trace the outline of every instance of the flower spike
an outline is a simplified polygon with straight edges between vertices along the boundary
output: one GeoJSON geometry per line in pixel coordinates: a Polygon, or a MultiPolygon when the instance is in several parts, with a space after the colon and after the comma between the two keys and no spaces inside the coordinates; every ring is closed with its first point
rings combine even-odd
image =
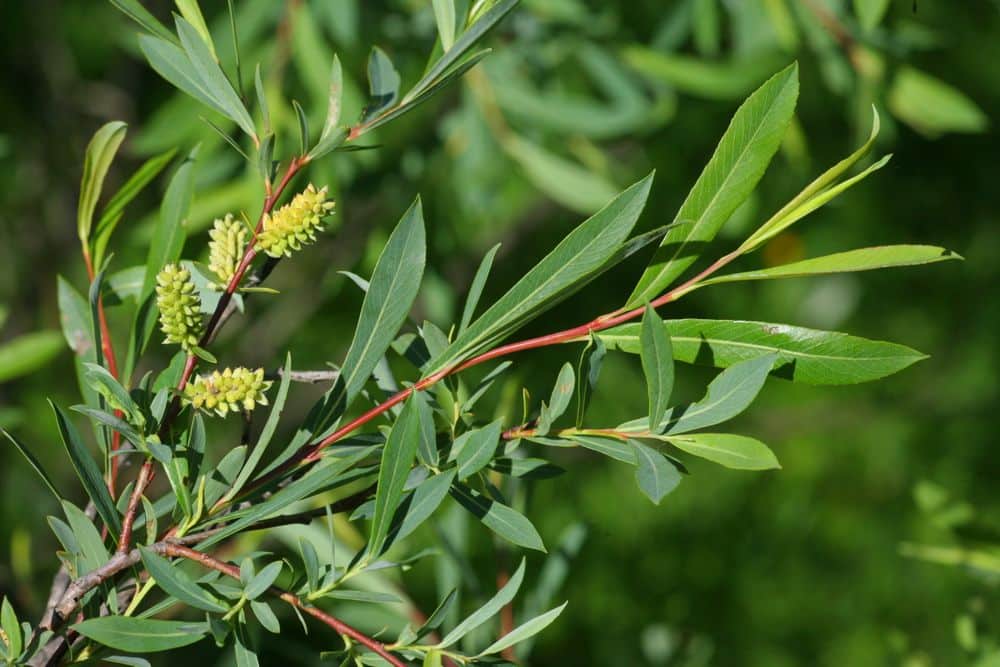
{"type": "Polygon", "coordinates": [[[165,342],[169,344],[178,344],[188,353],[196,347],[202,334],[203,328],[200,299],[189,271],[176,264],[168,264],[158,274],[156,280],[157,305],[160,312],[160,320],[161,328],[165,335],[165,342]]]}
{"type": "Polygon", "coordinates": [[[256,248],[275,258],[287,256],[316,240],[316,234],[324,225],[324,218],[332,214],[335,203],[327,200],[327,187],[317,190],[311,183],[303,192],[295,196],[291,202],[270,214],[265,214],[262,229],[257,238],[256,248]]]}

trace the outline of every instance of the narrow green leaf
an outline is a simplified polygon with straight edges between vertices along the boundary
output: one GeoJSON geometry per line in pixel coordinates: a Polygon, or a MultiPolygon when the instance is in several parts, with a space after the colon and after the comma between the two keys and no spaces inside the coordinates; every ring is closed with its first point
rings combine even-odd
{"type": "Polygon", "coordinates": [[[640,356],[647,387],[649,410],[649,427],[651,431],[655,430],[668,406],[674,381],[673,353],[668,335],[663,326],[663,322],[652,307],[647,302],[640,328],[640,356]]]}
{"type": "Polygon", "coordinates": [[[398,223],[381,253],[364,299],[353,340],[342,365],[345,388],[348,404],[355,397],[367,380],[375,366],[388,348],[406,317],[418,291],[425,264],[426,242],[421,203],[419,197],[398,223]]]}
{"type": "Polygon", "coordinates": [[[437,28],[441,43],[442,51],[447,52],[454,44],[456,24],[456,16],[454,0],[432,0],[432,4],[434,12],[437,28]]]}
{"type": "Polygon", "coordinates": [[[668,53],[646,46],[630,45],[623,48],[621,59],[645,78],[659,85],[668,86],[672,90],[711,100],[733,100],[743,97],[757,86],[762,79],[787,62],[787,58],[778,53],[756,52],[754,58],[743,57],[739,54],[728,60],[719,60],[679,53],[668,53]]]}
{"type": "Polygon", "coordinates": [[[22,335],[0,345],[0,383],[6,382],[39,370],[51,362],[63,349],[63,336],[56,330],[45,330],[22,335]]]}
{"type": "Polygon", "coordinates": [[[458,450],[457,459],[457,477],[463,481],[483,468],[492,460],[495,455],[499,444],[502,427],[502,420],[498,419],[484,427],[466,432],[456,440],[454,448],[458,450]]]}
{"type": "Polygon", "coordinates": [[[497,253],[501,245],[497,243],[484,256],[472,280],[463,310],[457,333],[460,336],[471,322],[497,253]]]}
{"type": "Polygon", "coordinates": [[[742,470],[761,470],[776,469],[781,467],[773,452],[763,443],[753,438],[732,434],[716,434],[699,433],[682,436],[672,436],[661,438],[679,449],[688,453],[722,465],[728,468],[742,470]]]}
{"type": "Polygon", "coordinates": [[[250,604],[254,615],[265,629],[274,634],[280,634],[280,624],[277,617],[267,602],[259,600],[253,600],[250,604]]]}
{"type": "Polygon", "coordinates": [[[416,98],[451,68],[467,52],[477,43],[494,27],[517,5],[518,0],[499,0],[484,14],[463,32],[454,43],[406,95],[403,99],[402,105],[416,98]]]}
{"type": "Polygon", "coordinates": [[[97,466],[72,423],[61,409],[49,400],[56,417],[61,437],[78,476],[86,491],[112,535],[116,538],[121,529],[121,522],[112,498],[97,466]]]}
{"type": "Polygon", "coordinates": [[[68,501],[63,500],[62,506],[77,546],[79,547],[82,558],[77,576],[82,576],[100,567],[108,561],[109,555],[101,536],[91,519],[84,512],[68,501]]]}
{"type": "Polygon", "coordinates": [[[404,539],[415,531],[423,522],[427,520],[440,505],[447,494],[450,487],[456,476],[456,471],[452,470],[434,475],[420,483],[407,500],[403,502],[397,511],[387,542],[394,543],[404,539]]]}
{"type": "Polygon", "coordinates": [[[11,434],[7,430],[0,428],[0,433],[2,433],[21,454],[40,477],[48,489],[51,491],[58,501],[62,502],[63,498],[57,489],[52,480],[44,469],[41,464],[28,447],[22,443],[11,434]]]}
{"type": "Polygon", "coordinates": [[[234,651],[234,656],[236,667],[260,667],[259,659],[252,647],[250,639],[247,634],[245,625],[237,625],[235,632],[234,651]]]}
{"type": "Polygon", "coordinates": [[[434,648],[445,648],[454,644],[471,631],[488,621],[498,614],[500,610],[514,599],[523,581],[525,569],[525,561],[523,557],[517,569],[507,582],[493,597],[444,636],[444,637],[434,648]]]}
{"type": "Polygon", "coordinates": [[[326,458],[293,484],[283,488],[261,502],[257,503],[248,511],[216,533],[198,544],[197,548],[204,549],[242,531],[248,526],[275,514],[286,507],[309,497],[335,484],[345,473],[374,451],[376,447],[370,447],[339,458],[326,458]]]}
{"type": "Polygon", "coordinates": [[[245,585],[244,594],[249,600],[253,600],[259,597],[269,589],[280,574],[283,564],[281,561],[274,561],[263,568],[245,585]]]}
{"type": "Polygon", "coordinates": [[[111,648],[136,653],[147,653],[171,650],[192,644],[202,639],[208,632],[207,624],[181,621],[174,621],[118,616],[107,616],[88,619],[72,626],[73,630],[86,637],[111,648]]]}
{"type": "Polygon", "coordinates": [[[183,18],[191,24],[202,38],[213,58],[218,61],[213,40],[204,18],[197,0],[175,0],[176,5],[180,11],[183,18]]]}
{"type": "MultiPolygon", "coordinates": [[[[776,359],[776,355],[770,354],[738,363],[721,372],[709,385],[705,398],[695,403],[672,408],[666,412],[655,432],[673,434],[684,433],[724,422],[743,412],[753,401],[761,389],[776,359]]],[[[620,426],[620,430],[641,433],[648,425],[646,418],[628,422],[620,426]]]]}
{"type": "MultiPolygon", "coordinates": [[[[920,352],[899,344],[870,340],[846,334],[764,322],[692,319],[666,320],[663,325],[670,337],[676,361],[725,368],[745,360],[772,353],[778,354],[772,375],[811,385],[841,385],[871,381],[896,373],[925,358],[920,352]]],[[[638,355],[640,324],[629,323],[597,333],[609,348],[638,355]]]]}
{"type": "Polygon", "coordinates": [[[148,186],[150,182],[158,176],[174,156],[176,149],[170,149],[145,161],[141,166],[114,195],[104,208],[94,230],[94,247],[93,262],[95,266],[103,266],[108,241],[118,224],[121,220],[126,206],[148,186]]]}
{"type": "Polygon", "coordinates": [[[147,255],[145,276],[138,300],[139,305],[132,328],[132,338],[123,375],[128,377],[148,343],[156,324],[158,310],[155,305],[154,292],[158,272],[167,264],[178,261],[182,251],[186,236],[185,226],[194,192],[194,166],[199,147],[195,147],[185,158],[171,177],[160,208],[159,217],[147,255]]]}
{"type": "Polygon", "coordinates": [[[512,630],[478,654],[477,657],[499,653],[520,642],[540,632],[557,619],[569,602],[564,602],[563,604],[529,620],[512,630]]]}
{"type": "Polygon", "coordinates": [[[658,451],[638,442],[632,442],[636,455],[637,464],[635,476],[640,489],[654,504],[659,505],[663,497],[675,489],[681,481],[681,475],[676,466],[658,451]]]}
{"type": "Polygon", "coordinates": [[[570,438],[585,448],[586,448],[627,464],[636,465],[636,461],[635,450],[626,442],[616,438],[595,436],[579,435],[575,435],[570,438]]]}
{"type": "Polygon", "coordinates": [[[401,79],[391,60],[383,50],[376,46],[372,48],[368,63],[368,72],[370,95],[370,100],[364,111],[362,122],[373,118],[381,111],[393,105],[398,96],[401,79]]]}
{"type": "Polygon", "coordinates": [[[17,664],[17,659],[21,654],[23,650],[23,643],[22,630],[17,616],[9,599],[5,596],[0,607],[0,626],[4,631],[6,642],[0,641],[8,651],[8,655],[12,658],[11,664],[17,664]]]}
{"type": "Polygon", "coordinates": [[[121,11],[147,31],[169,42],[176,42],[176,36],[150,13],[146,10],[138,0],[110,0],[111,4],[121,11]]]}
{"type": "Polygon", "coordinates": [[[267,420],[250,455],[233,484],[224,496],[227,500],[235,497],[251,477],[265,452],[277,428],[287,397],[291,381],[291,353],[287,353],[277,393],[275,397],[267,420]]]}
{"type": "Polygon", "coordinates": [[[244,130],[248,136],[255,138],[256,134],[253,122],[244,104],[214,57],[209,47],[192,24],[183,18],[177,17],[175,22],[180,41],[195,74],[206,93],[216,102],[217,108],[244,130]]]}
{"type": "Polygon", "coordinates": [[[576,380],[572,365],[567,362],[562,367],[556,381],[547,404],[543,404],[536,428],[538,435],[546,435],[553,424],[567,409],[573,397],[576,384],[576,380]]]}
{"type": "Polygon", "coordinates": [[[227,117],[231,116],[227,109],[219,102],[202,81],[198,71],[185,52],[177,45],[176,40],[171,41],[147,35],[139,35],[139,44],[141,51],[154,70],[169,83],[206,106],[227,117]]]}
{"type": "Polygon", "coordinates": [[[626,304],[626,308],[633,308],[654,299],[696,261],[706,244],[712,241],[724,224],[751,193],[762,176],[779,146],[794,112],[798,94],[798,64],[793,64],[769,79],[740,106],[711,158],[678,212],[675,221],[693,221],[692,225],[674,228],[668,232],[626,304]]]}
{"type": "Polygon", "coordinates": [[[91,231],[94,212],[103,187],[104,181],[112,161],[126,135],[127,125],[119,121],[113,121],[106,124],[97,131],[89,143],[86,150],[77,215],[78,236],[85,249],[89,250],[91,242],[91,231]]]}
{"type": "Polygon", "coordinates": [[[165,592],[192,607],[209,612],[222,613],[227,612],[227,606],[223,604],[214,596],[191,579],[187,574],[173,566],[169,561],[150,550],[139,546],[142,561],[150,575],[165,592]]]}
{"type": "Polygon", "coordinates": [[[263,135],[273,134],[269,106],[266,93],[261,74],[261,67],[259,63],[255,67],[254,82],[255,92],[259,109],[261,114],[263,125],[263,135]]]}
{"type": "Polygon", "coordinates": [[[577,227],[551,252],[476,320],[437,358],[431,361],[424,373],[428,375],[454,365],[495,344],[511,334],[528,321],[567,296],[600,273],[626,240],[644,207],[653,178],[651,174],[621,193],[603,209],[577,227]]]}
{"type": "Polygon", "coordinates": [[[308,590],[310,593],[318,589],[319,586],[320,568],[318,556],[314,546],[310,540],[305,538],[299,538],[299,546],[307,579],[308,590]]]}
{"type": "Polygon", "coordinates": [[[536,529],[526,517],[512,508],[492,500],[463,484],[456,483],[451,488],[450,493],[463,507],[499,536],[517,545],[545,552],[544,544],[536,529]]]}
{"type": "Polygon", "coordinates": [[[411,398],[406,403],[391,431],[383,449],[379,471],[369,550],[369,554],[374,557],[380,555],[390,528],[392,519],[401,501],[406,480],[413,465],[420,436],[421,424],[416,402],[411,398]]]}
{"type": "Polygon", "coordinates": [[[115,410],[122,410],[130,423],[139,427],[145,425],[145,418],[140,408],[132,398],[128,390],[124,387],[103,367],[92,363],[84,362],[85,378],[94,390],[101,395],[110,407],[115,410]]]}
{"type": "Polygon", "coordinates": [[[800,277],[872,270],[886,268],[927,264],[951,260],[963,259],[960,255],[940,247],[920,245],[891,245],[858,249],[809,259],[760,270],[743,272],[715,277],[702,282],[702,286],[731,282],[800,277]]]}
{"type": "Polygon", "coordinates": [[[853,166],[870,152],[880,131],[880,116],[873,105],[872,127],[868,139],[855,151],[819,176],[777,212],[748,238],[739,248],[742,253],[750,252],[789,227],[797,221],[819,208],[881,167],[889,160],[888,156],[866,169],[860,174],[839,185],[833,184],[853,166]]]}
{"type": "Polygon", "coordinates": [[[299,155],[302,156],[306,155],[310,147],[308,120],[306,113],[299,103],[293,99],[293,107],[295,111],[298,123],[299,135],[299,155]]]}
{"type": "Polygon", "coordinates": [[[328,89],[328,105],[323,129],[321,135],[321,139],[325,139],[333,134],[339,124],[343,102],[343,92],[344,86],[342,68],[338,55],[334,55],[332,64],[328,89]]]}

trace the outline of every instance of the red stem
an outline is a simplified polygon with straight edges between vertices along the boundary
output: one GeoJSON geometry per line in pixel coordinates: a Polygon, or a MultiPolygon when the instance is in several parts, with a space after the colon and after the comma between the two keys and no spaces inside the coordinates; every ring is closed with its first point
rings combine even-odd
{"type": "MultiPolygon", "coordinates": [[[[289,604],[321,621],[338,633],[351,638],[377,654],[395,667],[406,667],[405,663],[386,649],[385,645],[329,614],[313,606],[307,604],[293,594],[271,586],[270,592],[289,604]]],[[[170,556],[187,558],[239,581],[240,575],[239,568],[225,563],[209,555],[181,545],[165,544],[164,553],[170,556]]]]}

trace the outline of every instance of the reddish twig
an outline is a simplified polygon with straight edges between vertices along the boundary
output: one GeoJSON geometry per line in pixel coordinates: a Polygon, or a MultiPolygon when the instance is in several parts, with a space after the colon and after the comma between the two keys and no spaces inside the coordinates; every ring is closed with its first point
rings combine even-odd
{"type": "MultiPolygon", "coordinates": [[[[304,602],[294,594],[272,586],[268,591],[291,605],[321,621],[339,634],[349,637],[376,653],[395,667],[406,667],[405,663],[386,649],[385,645],[326,612],[304,602]]],[[[185,558],[196,562],[207,568],[214,570],[235,579],[240,580],[240,572],[238,567],[223,562],[205,553],[180,545],[168,543],[163,546],[163,553],[168,556],[185,558]]]]}

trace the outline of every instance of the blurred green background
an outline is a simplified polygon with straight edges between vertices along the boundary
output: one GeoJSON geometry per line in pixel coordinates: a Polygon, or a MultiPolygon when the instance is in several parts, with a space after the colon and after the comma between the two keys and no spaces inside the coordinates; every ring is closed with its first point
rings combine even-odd
{"type": "MultiPolygon", "coordinates": [[[[460,85],[376,134],[378,150],[329,156],[310,168],[309,179],[336,192],[339,229],[272,276],[281,298],[255,299],[221,337],[220,360],[276,367],[286,348],[299,369],[342,358],[361,296],[339,270],[368,274],[388,231],[418,192],[429,224],[429,265],[415,317],[445,325],[457,316],[479,258],[493,243],[504,242],[484,299],[497,296],[587,214],[654,167],[658,174],[641,227],[669,223],[740,101],[770,73],[796,58],[801,64],[801,96],[795,125],[753,199],[736,214],[715,246],[720,254],[867,134],[873,102],[882,113],[881,151],[896,154],[888,167],[742,264],[746,268],[886,242],[946,245],[967,262],[854,276],[730,286],[702,291],[662,311],[665,316],[752,319],[840,330],[914,346],[932,357],[889,380],[857,387],[813,388],[773,380],[735,428],[769,442],[785,467],[774,474],[739,473],[691,460],[691,476],[657,508],[636,492],[629,469],[579,452],[561,458],[569,473],[534,488],[526,510],[551,546],[570,525],[583,524],[587,536],[557,597],[572,604],[536,644],[530,662],[540,665],[963,665],[991,661],[998,598],[992,579],[903,556],[901,543],[959,545],[954,526],[973,515],[986,524],[1000,503],[996,423],[1000,306],[1000,144],[993,129],[1000,98],[1000,4],[994,1],[676,0],[526,0],[492,37],[496,51],[460,85]],[[929,510],[958,510],[960,520],[938,519],[929,510]]],[[[59,333],[55,275],[86,289],[74,222],[83,151],[94,129],[112,118],[129,121],[130,134],[109,179],[119,184],[146,158],[173,147],[182,152],[202,141],[186,257],[201,258],[212,218],[241,209],[255,217],[260,198],[251,169],[198,119],[203,109],[171,89],[138,57],[133,27],[107,3],[94,0],[5,2],[0,34],[0,423],[28,442],[63,487],[76,488],[45,399],[77,403],[71,356],[59,333]]],[[[384,46],[408,83],[416,79],[436,39],[433,12],[423,0],[235,0],[246,76],[261,61],[279,126],[292,132],[291,97],[300,100],[320,127],[333,52],[346,66],[348,114],[358,112],[369,45],[384,46]]],[[[38,616],[56,563],[45,517],[59,509],[11,447],[0,447],[0,592],[13,597],[24,618],[38,616]]],[[[641,271],[644,257],[619,268],[523,331],[524,336],[562,329],[619,306],[641,271]]],[[[638,359],[611,354],[587,422],[602,426],[644,414],[645,392],[638,359]]],[[[154,191],[130,209],[114,241],[114,270],[141,263],[158,199],[154,191]]],[[[539,397],[546,395],[560,364],[579,355],[571,347],[520,356],[517,377],[539,397]]],[[[308,641],[293,632],[263,649],[267,664],[300,664],[308,641]]],[[[435,606],[434,567],[428,563],[404,575],[404,583],[425,610],[435,606]]],[[[224,62],[232,62],[225,2],[202,1],[224,62]]],[[[496,564],[487,535],[470,525],[472,567],[489,583],[496,564]]],[[[682,366],[680,389],[695,398],[713,373],[682,366]]],[[[318,389],[294,387],[286,428],[305,413],[318,389]]],[[[186,652],[210,664],[219,651],[205,641],[186,652]]],[[[158,16],[168,17],[172,2],[146,2],[158,16]]],[[[510,395],[496,407],[520,413],[510,395]]],[[[112,327],[128,325],[112,311],[112,327]]]]}

